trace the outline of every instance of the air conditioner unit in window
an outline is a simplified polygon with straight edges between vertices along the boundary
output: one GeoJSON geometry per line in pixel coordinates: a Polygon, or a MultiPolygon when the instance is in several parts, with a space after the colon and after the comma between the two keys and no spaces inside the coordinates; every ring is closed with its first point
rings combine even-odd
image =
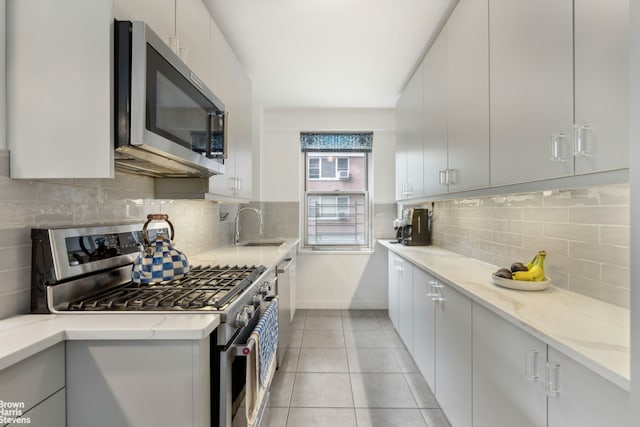
{"type": "Polygon", "coordinates": [[[347,170],[342,170],[338,171],[338,176],[340,180],[349,180],[350,178],[349,171],[347,170]]]}

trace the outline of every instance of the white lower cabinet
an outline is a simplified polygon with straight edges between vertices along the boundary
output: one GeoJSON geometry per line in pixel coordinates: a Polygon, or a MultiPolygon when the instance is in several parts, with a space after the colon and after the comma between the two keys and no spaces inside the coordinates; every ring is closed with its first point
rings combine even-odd
{"type": "Polygon", "coordinates": [[[432,277],[422,270],[418,268],[414,268],[413,277],[413,357],[416,364],[427,383],[434,389],[436,388],[435,373],[435,302],[433,298],[433,291],[432,286],[436,283],[432,277]]]}
{"type": "Polygon", "coordinates": [[[400,258],[400,271],[398,287],[398,330],[401,338],[409,352],[413,352],[413,274],[414,268],[412,264],[400,258]]]}
{"type": "Polygon", "coordinates": [[[399,302],[398,297],[399,268],[398,263],[401,258],[392,252],[388,252],[388,314],[391,321],[395,328],[398,329],[398,306],[399,302]]]}
{"type": "Polygon", "coordinates": [[[209,338],[201,340],[95,341],[67,341],[67,427],[122,426],[149,427],[170,426],[211,427],[210,405],[211,399],[210,368],[210,347],[209,338]]]}
{"type": "Polygon", "coordinates": [[[549,345],[548,350],[549,367],[552,375],[550,384],[551,392],[548,398],[548,427],[594,427],[609,426],[624,427],[631,426],[630,413],[630,398],[629,393],[613,384],[557,350],[549,345]]]}
{"type": "Polygon", "coordinates": [[[604,426],[631,427],[629,393],[526,331],[469,298],[393,252],[389,252],[389,314],[395,327],[411,353],[418,368],[435,395],[442,409],[453,427],[599,427],[604,426]]]}
{"type": "Polygon", "coordinates": [[[547,348],[546,344],[485,308],[473,303],[473,427],[480,427],[542,427],[546,426],[546,396],[543,383],[547,348]]]}
{"type": "Polygon", "coordinates": [[[0,371],[0,398],[6,410],[16,409],[16,413],[2,413],[0,425],[29,425],[37,427],[64,427],[66,423],[65,416],[65,343],[60,343],[0,371]],[[13,423],[13,417],[22,419],[13,423]]]}
{"type": "Polygon", "coordinates": [[[389,316],[394,326],[398,332],[406,347],[411,353],[413,345],[413,265],[396,254],[389,252],[388,264],[389,266],[389,285],[388,306],[389,316]]]}
{"type": "Polygon", "coordinates": [[[472,425],[472,397],[471,393],[472,367],[471,329],[472,325],[472,304],[471,300],[449,286],[438,282],[437,292],[435,314],[435,353],[436,357],[435,372],[436,382],[435,395],[452,426],[459,427],[467,427],[472,425]]]}
{"type": "Polygon", "coordinates": [[[12,423],[6,424],[7,427],[30,425],[32,427],[66,427],[65,390],[62,389],[57,392],[39,404],[22,415],[19,419],[12,423]]]}

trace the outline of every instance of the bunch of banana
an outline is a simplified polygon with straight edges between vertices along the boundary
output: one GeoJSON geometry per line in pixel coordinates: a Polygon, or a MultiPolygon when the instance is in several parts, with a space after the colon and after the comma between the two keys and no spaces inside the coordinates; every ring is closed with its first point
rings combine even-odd
{"type": "Polygon", "coordinates": [[[495,276],[510,279],[524,281],[542,281],[546,278],[544,270],[544,260],[546,256],[546,251],[543,250],[538,252],[534,258],[528,263],[524,264],[517,262],[511,265],[510,269],[504,268],[500,269],[494,274],[495,276]]]}
{"type": "Polygon", "coordinates": [[[513,280],[532,281],[543,281],[545,278],[544,265],[544,260],[546,256],[546,251],[539,251],[537,255],[532,259],[534,260],[524,265],[527,267],[527,271],[517,271],[513,273],[513,280]]]}

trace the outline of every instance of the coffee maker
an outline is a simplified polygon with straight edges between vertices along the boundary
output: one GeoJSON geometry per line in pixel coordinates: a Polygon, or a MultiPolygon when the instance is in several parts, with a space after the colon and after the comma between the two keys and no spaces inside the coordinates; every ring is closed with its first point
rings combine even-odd
{"type": "Polygon", "coordinates": [[[404,209],[402,219],[398,231],[399,242],[408,246],[418,246],[431,245],[432,212],[425,208],[415,209],[404,209]]]}

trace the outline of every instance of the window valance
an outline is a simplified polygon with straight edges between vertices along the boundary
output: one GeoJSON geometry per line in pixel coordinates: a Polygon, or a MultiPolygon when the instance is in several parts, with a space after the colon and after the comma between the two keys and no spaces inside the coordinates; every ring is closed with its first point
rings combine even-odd
{"type": "Polygon", "coordinates": [[[301,152],[316,151],[343,152],[372,152],[372,146],[373,132],[345,133],[305,133],[300,134],[301,152]]]}

